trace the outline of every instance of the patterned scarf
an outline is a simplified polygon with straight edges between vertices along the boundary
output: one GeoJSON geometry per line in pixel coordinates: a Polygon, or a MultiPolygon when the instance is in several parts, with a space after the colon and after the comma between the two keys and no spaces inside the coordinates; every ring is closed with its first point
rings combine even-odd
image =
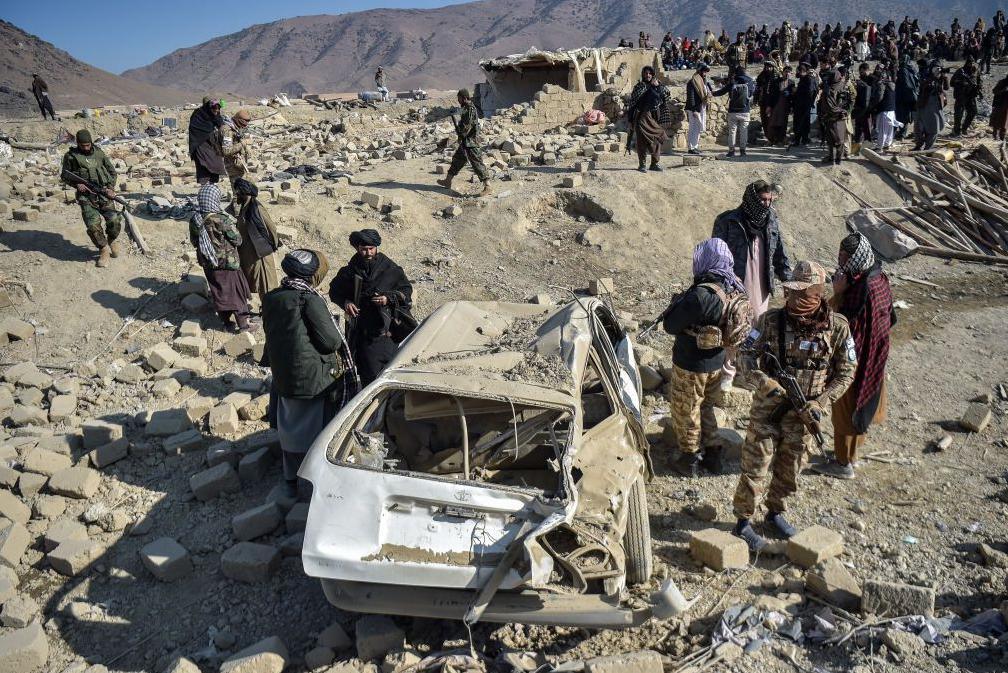
{"type": "Polygon", "coordinates": [[[890,331],[895,322],[895,314],[893,310],[893,296],[887,276],[882,271],[877,265],[853,278],[841,297],[839,312],[848,319],[856,348],[858,365],[851,389],[855,397],[855,411],[851,423],[860,435],[866,432],[878,407],[890,345],[890,331]]]}
{"type": "Polygon", "coordinates": [[[870,243],[867,237],[859,232],[856,232],[843,241],[843,248],[848,252],[849,256],[848,260],[841,266],[841,270],[850,278],[854,278],[875,266],[876,260],[870,243]],[[856,237],[856,246],[853,251],[849,250],[854,237],[856,237]]]}
{"type": "MultiPolygon", "coordinates": [[[[765,226],[772,208],[763,204],[759,197],[760,192],[756,186],[765,187],[766,183],[759,182],[755,182],[748,185],[744,193],[741,208],[745,214],[750,225],[757,228],[761,228],[765,226]]],[[[763,191],[767,191],[764,187],[763,191]]]]}
{"type": "Polygon", "coordinates": [[[219,264],[215,249],[204,222],[206,216],[214,213],[223,212],[221,207],[222,195],[218,186],[214,183],[203,183],[197,195],[197,210],[191,218],[199,229],[198,240],[198,247],[199,251],[212,267],[216,268],[219,264]]]}

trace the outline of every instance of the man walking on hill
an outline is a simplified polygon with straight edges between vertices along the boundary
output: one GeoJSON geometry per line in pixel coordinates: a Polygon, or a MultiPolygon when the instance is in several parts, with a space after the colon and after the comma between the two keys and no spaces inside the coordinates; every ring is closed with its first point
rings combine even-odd
{"type": "Polygon", "coordinates": [[[456,127],[459,145],[453,156],[446,178],[442,180],[437,180],[438,184],[450,190],[454,178],[468,162],[473,171],[482,183],[481,197],[490,194],[489,175],[482,158],[482,152],[479,146],[478,137],[480,130],[479,115],[471,99],[471,95],[467,89],[461,89],[457,96],[461,111],[456,127]]]}
{"type": "Polygon", "coordinates": [[[983,93],[979,70],[970,56],[964,64],[953,76],[951,82],[955,100],[954,107],[954,120],[953,137],[968,133],[970,127],[977,113],[977,102],[983,98],[983,93]]]}
{"type": "Polygon", "coordinates": [[[118,257],[119,249],[115,242],[122,229],[122,217],[111,197],[115,196],[112,189],[116,181],[116,169],[104,152],[93,144],[91,133],[85,128],[76,133],[76,146],[67,151],[62,160],[61,179],[64,183],[75,186],[76,198],[89,236],[99,250],[99,257],[95,265],[102,269],[108,266],[110,257],[118,257]],[[91,182],[99,191],[85,183],[91,182]]]}
{"type": "Polygon", "coordinates": [[[711,94],[711,87],[707,79],[707,74],[711,68],[705,63],[700,63],[694,75],[687,84],[686,91],[686,103],[685,108],[688,120],[688,132],[687,136],[688,154],[700,155],[700,139],[706,129],[707,111],[709,101],[711,94]]]}
{"type": "Polygon", "coordinates": [[[41,112],[44,121],[46,118],[47,111],[52,120],[57,120],[48,93],[48,84],[37,74],[33,74],[32,91],[41,112]]]}

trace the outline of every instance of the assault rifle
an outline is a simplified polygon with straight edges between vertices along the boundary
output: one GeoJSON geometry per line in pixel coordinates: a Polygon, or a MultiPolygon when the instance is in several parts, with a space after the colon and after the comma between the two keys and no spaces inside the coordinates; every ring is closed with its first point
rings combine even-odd
{"type": "Polygon", "coordinates": [[[662,323],[667,315],[682,297],[685,293],[685,289],[684,291],[673,294],[668,307],[656,318],[648,323],[646,327],[639,332],[638,337],[640,339],[644,339],[662,323]]]}
{"type": "MultiPolygon", "coordinates": [[[[788,372],[771,352],[765,352],[760,354],[773,371],[765,372],[781,384],[787,398],[787,402],[780,405],[770,416],[771,421],[778,422],[786,412],[792,409],[797,412],[806,407],[808,400],[795,377],[788,372]]],[[[821,452],[825,441],[820,425],[821,413],[813,411],[811,419],[800,418],[806,428],[813,436],[821,452]]]]}
{"type": "Polygon", "coordinates": [[[124,198],[113,193],[111,195],[101,186],[71,171],[64,169],[61,174],[64,180],[73,185],[84,185],[88,192],[107,198],[123,206],[122,213],[126,223],[126,228],[129,235],[137,245],[143,254],[149,254],[151,250],[142,235],[131,214],[130,205],[124,198]]]}

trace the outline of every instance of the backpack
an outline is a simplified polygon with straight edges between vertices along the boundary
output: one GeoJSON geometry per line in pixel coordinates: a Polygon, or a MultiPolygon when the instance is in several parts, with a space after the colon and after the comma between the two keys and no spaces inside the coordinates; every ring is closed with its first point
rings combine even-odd
{"type": "Polygon", "coordinates": [[[749,89],[747,84],[743,82],[736,82],[732,87],[729,93],[729,110],[736,111],[744,110],[749,98],[749,89]]]}
{"type": "Polygon", "coordinates": [[[719,283],[703,283],[698,287],[704,287],[715,293],[722,302],[722,315],[718,325],[699,326],[688,331],[697,339],[697,347],[704,350],[715,348],[736,347],[742,344],[751,330],[755,317],[749,300],[745,292],[736,290],[727,293],[719,283]]]}

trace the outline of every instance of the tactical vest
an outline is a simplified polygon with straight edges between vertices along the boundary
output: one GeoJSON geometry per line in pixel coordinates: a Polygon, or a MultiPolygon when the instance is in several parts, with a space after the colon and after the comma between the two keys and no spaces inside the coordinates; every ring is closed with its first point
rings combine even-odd
{"type": "Polygon", "coordinates": [[[82,177],[105,187],[114,188],[114,179],[105,165],[106,156],[101,149],[94,147],[89,155],[76,151],[70,151],[68,154],[71,159],[71,163],[76,166],[70,170],[82,177]]]}

